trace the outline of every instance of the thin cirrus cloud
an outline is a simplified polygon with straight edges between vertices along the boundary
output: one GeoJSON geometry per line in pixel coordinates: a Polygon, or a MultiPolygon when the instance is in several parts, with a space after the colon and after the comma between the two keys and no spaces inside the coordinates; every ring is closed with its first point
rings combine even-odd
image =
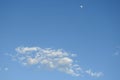
{"type": "Polygon", "coordinates": [[[94,77],[99,77],[103,75],[103,73],[101,72],[94,72],[90,69],[85,71],[85,72],[91,76],[94,77]]]}
{"type": "Polygon", "coordinates": [[[74,57],[78,56],[75,54],[71,54],[61,49],[57,49],[57,50],[49,48],[32,47],[31,47],[18,47],[15,49],[17,53],[11,57],[15,60],[19,62],[25,66],[34,65],[36,65],[36,67],[41,67],[39,68],[45,67],[51,69],[55,69],[59,71],[63,72],[67,74],[69,74],[73,76],[80,76],[84,73],[85,73],[93,77],[100,77],[102,73],[103,72],[99,73],[100,72],[96,73],[98,72],[93,73],[91,70],[87,71],[85,71],[77,64],[73,58],[74,57]]]}

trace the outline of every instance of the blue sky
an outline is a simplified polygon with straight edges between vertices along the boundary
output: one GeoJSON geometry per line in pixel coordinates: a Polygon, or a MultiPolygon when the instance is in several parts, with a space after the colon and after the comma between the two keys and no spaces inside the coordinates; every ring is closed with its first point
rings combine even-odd
{"type": "MultiPolygon", "coordinates": [[[[0,80],[42,80],[40,79],[47,80],[111,80],[115,79],[116,80],[120,79],[119,73],[120,75],[120,32],[120,1],[118,0],[0,0],[0,80]],[[36,47],[46,51],[46,48],[51,48],[56,55],[57,53],[56,51],[61,49],[65,51],[59,51],[62,53],[66,52],[70,56],[64,56],[58,59],[63,59],[68,60],[66,67],[70,69],[69,65],[70,63],[73,67],[76,63],[82,70],[79,74],[83,76],[75,76],[70,74],[66,74],[66,71],[59,71],[65,67],[58,67],[58,63],[56,68],[51,69],[51,67],[47,68],[38,68],[38,66],[42,66],[42,64],[35,63],[36,65],[32,64],[35,62],[28,62],[27,65],[22,65],[23,61],[19,61],[18,59],[21,55],[21,51],[25,51],[23,56],[27,59],[26,55],[28,50],[31,54],[33,50],[35,54],[41,51],[40,49],[36,49],[36,47]],[[14,62],[13,58],[9,55],[15,56],[18,54],[20,54],[14,62]],[[103,74],[98,77],[95,76],[101,72],[103,74]],[[75,54],[77,57],[71,57],[70,54],[75,54]],[[83,8],[80,7],[82,4],[83,8]],[[16,49],[21,49],[17,51],[16,49]],[[94,75],[90,75],[93,73],[94,75]]],[[[51,66],[48,63],[47,66],[51,66]]],[[[58,62],[53,61],[57,64],[58,62]]],[[[40,63],[42,61],[37,61],[40,63]]],[[[41,53],[45,54],[46,52],[41,53]]],[[[46,57],[51,58],[52,57],[46,57]]]]}

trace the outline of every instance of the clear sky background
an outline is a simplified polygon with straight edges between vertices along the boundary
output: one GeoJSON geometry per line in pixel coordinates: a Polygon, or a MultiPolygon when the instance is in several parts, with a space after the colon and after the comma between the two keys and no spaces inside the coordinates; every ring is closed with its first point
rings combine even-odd
{"type": "Polygon", "coordinates": [[[120,1],[118,0],[0,0],[0,80],[119,80],[120,78],[120,1]],[[6,53],[9,54],[14,54],[16,53],[15,48],[20,46],[33,47],[35,46],[43,48],[62,49],[68,52],[77,54],[77,57],[74,59],[77,60],[79,65],[84,69],[90,69],[96,72],[103,72],[104,75],[100,77],[93,77],[85,74],[83,77],[79,76],[79,77],[69,75],[55,70],[45,69],[39,69],[33,66],[27,66],[27,67],[22,65],[18,62],[12,60],[10,56],[5,55],[6,53]],[[83,8],[80,7],[82,4],[83,8]]]}

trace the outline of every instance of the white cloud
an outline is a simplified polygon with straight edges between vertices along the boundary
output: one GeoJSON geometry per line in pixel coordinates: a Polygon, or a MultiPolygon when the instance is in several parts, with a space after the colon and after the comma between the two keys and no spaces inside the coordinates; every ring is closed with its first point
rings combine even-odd
{"type": "Polygon", "coordinates": [[[93,77],[99,77],[103,76],[103,73],[101,72],[91,72],[93,71],[89,69],[89,70],[84,71],[89,75],[93,77]]]}
{"type": "MultiPolygon", "coordinates": [[[[65,73],[68,74],[75,76],[80,76],[83,74],[81,73],[86,73],[92,76],[93,77],[100,77],[102,74],[102,72],[93,72],[90,70],[88,70],[84,71],[77,63],[76,65],[76,60],[75,60],[72,58],[77,56],[76,54],[72,54],[64,51],[61,49],[57,49],[57,50],[49,48],[32,47],[31,47],[18,47],[15,49],[17,53],[13,56],[14,55],[10,56],[14,58],[14,60],[15,60],[24,65],[24,66],[35,65],[36,65],[37,68],[41,68],[44,67],[52,69],[56,69],[57,70],[65,73]]],[[[7,67],[6,70],[8,70],[7,67]]]]}
{"type": "Polygon", "coordinates": [[[18,47],[17,49],[16,47],[17,54],[13,57],[18,61],[24,65],[36,65],[38,67],[42,66],[52,69],[58,69],[56,70],[61,71],[71,75],[78,76],[80,75],[80,69],[81,69],[79,65],[78,66],[74,66],[77,65],[73,59],[72,60],[73,55],[72,57],[71,54],[66,52],[61,49],[53,50],[55,49],[45,48],[45,49],[38,47],[18,47]]]}
{"type": "Polygon", "coordinates": [[[67,65],[72,64],[73,60],[67,57],[64,57],[58,60],[58,64],[63,65],[67,65]]]}
{"type": "Polygon", "coordinates": [[[16,47],[16,51],[20,53],[25,53],[30,52],[33,51],[31,52],[39,50],[39,47],[18,47],[17,49],[16,47]]]}
{"type": "Polygon", "coordinates": [[[34,58],[28,58],[27,60],[28,62],[26,63],[33,65],[33,64],[37,64],[38,62],[38,60],[34,58]]]}

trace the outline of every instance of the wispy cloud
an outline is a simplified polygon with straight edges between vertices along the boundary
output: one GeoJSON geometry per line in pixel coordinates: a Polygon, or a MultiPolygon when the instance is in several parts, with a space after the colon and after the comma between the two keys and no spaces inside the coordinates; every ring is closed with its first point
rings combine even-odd
{"type": "Polygon", "coordinates": [[[103,73],[101,72],[94,72],[90,69],[85,71],[85,72],[91,76],[94,77],[99,77],[103,76],[103,73]]]}
{"type": "Polygon", "coordinates": [[[18,47],[15,49],[17,53],[13,56],[14,55],[10,55],[13,59],[19,62],[25,66],[34,65],[35,65],[40,68],[43,67],[45,67],[51,69],[55,69],[57,70],[65,73],[68,74],[75,76],[80,76],[83,74],[81,73],[86,73],[94,77],[100,77],[102,73],[99,73],[93,72],[90,70],[86,70],[86,71],[81,68],[76,62],[77,61],[72,58],[77,56],[76,54],[72,54],[65,51],[61,49],[57,49],[57,50],[49,48],[32,47],[31,47],[18,47]]]}

